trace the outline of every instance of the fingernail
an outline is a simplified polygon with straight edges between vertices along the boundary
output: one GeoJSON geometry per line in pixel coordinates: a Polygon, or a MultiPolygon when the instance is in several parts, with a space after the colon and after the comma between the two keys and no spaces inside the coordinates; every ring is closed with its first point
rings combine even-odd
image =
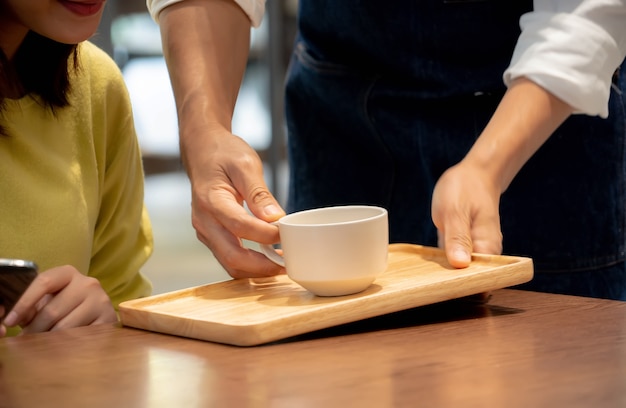
{"type": "Polygon", "coordinates": [[[16,325],[17,319],[18,317],[16,312],[12,311],[6,316],[5,320],[4,318],[4,323],[7,327],[11,327],[16,325]]]}
{"type": "Polygon", "coordinates": [[[264,208],[264,213],[268,216],[274,216],[281,215],[281,211],[278,206],[272,204],[265,207],[264,208]]]}
{"type": "Polygon", "coordinates": [[[460,261],[469,262],[471,261],[471,257],[470,255],[465,249],[461,248],[457,248],[456,250],[455,248],[454,254],[455,258],[460,261]]]}

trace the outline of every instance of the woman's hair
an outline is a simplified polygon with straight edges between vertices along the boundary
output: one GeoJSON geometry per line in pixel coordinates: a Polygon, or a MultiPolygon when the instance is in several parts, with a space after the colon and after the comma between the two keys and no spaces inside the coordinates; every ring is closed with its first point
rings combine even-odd
{"type": "Polygon", "coordinates": [[[0,136],[7,136],[7,130],[3,115],[5,107],[5,101],[9,95],[9,91],[17,89],[21,95],[39,96],[39,101],[54,112],[55,108],[62,108],[69,104],[68,96],[70,89],[70,83],[69,78],[70,68],[78,69],[77,48],[76,44],[62,44],[30,31],[18,49],[11,62],[0,48],[0,136]],[[74,66],[69,66],[71,61],[74,66]]]}

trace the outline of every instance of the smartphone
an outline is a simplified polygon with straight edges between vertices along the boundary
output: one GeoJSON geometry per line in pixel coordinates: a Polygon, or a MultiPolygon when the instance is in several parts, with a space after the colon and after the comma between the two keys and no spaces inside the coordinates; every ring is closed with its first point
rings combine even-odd
{"type": "Polygon", "coordinates": [[[4,318],[12,309],[22,295],[37,275],[38,269],[36,263],[31,261],[18,259],[10,259],[0,258],[0,306],[3,306],[4,312],[0,317],[0,324],[4,318]]]}

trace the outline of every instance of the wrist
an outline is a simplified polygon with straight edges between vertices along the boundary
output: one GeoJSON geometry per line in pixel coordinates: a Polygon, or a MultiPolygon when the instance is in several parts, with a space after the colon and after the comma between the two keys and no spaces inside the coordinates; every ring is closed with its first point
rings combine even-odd
{"type": "Polygon", "coordinates": [[[479,137],[464,160],[469,165],[474,166],[479,169],[503,192],[507,189],[512,180],[530,158],[572,112],[571,107],[538,85],[527,79],[521,78],[514,81],[502,100],[488,124],[479,137]]]}

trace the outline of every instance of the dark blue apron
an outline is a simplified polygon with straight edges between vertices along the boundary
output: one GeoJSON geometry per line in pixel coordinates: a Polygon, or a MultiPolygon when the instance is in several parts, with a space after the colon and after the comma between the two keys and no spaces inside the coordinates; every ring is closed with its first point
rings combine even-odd
{"type": "MultiPolygon", "coordinates": [[[[389,209],[391,241],[437,246],[437,234],[430,215],[432,190],[442,172],[463,158],[488,121],[505,91],[501,75],[508,65],[519,33],[519,17],[532,9],[532,1],[520,0],[451,1],[435,0],[300,0],[297,37],[286,84],[286,109],[290,171],[288,211],[340,204],[375,204],[389,209]]],[[[616,75],[608,120],[577,115],[568,120],[525,166],[501,198],[501,217],[504,254],[529,256],[534,259],[537,278],[526,287],[539,290],[626,299],[625,236],[625,125],[624,102],[625,75],[616,75]]]]}

